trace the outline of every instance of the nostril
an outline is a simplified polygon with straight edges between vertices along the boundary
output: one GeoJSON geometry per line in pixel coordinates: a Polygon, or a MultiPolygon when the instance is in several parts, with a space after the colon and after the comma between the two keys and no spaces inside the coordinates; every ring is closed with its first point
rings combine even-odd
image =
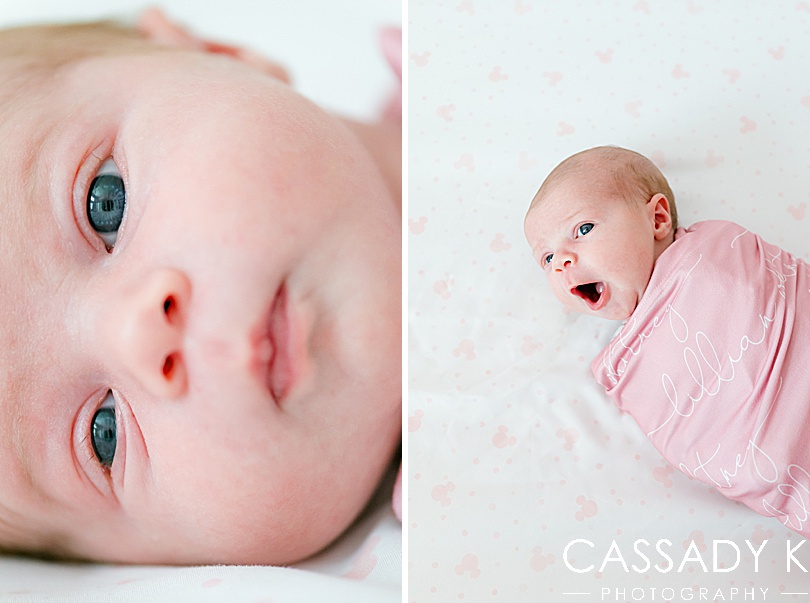
{"type": "Polygon", "coordinates": [[[168,295],[163,302],[163,312],[167,322],[171,325],[179,325],[181,320],[181,308],[177,298],[173,295],[168,295]]]}
{"type": "Polygon", "coordinates": [[[164,378],[171,379],[175,366],[175,354],[171,354],[166,357],[163,366],[162,370],[164,378]]]}

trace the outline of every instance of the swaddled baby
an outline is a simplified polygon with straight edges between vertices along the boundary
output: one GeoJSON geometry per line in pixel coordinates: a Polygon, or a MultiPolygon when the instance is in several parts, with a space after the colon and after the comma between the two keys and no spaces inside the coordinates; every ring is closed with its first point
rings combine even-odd
{"type": "Polygon", "coordinates": [[[642,155],[621,148],[599,147],[573,155],[553,170],[532,201],[524,223],[526,237],[557,298],[570,310],[625,322],[608,346],[591,363],[593,375],[622,410],[630,413],[665,458],[678,469],[766,516],[773,516],[801,535],[810,536],[810,424],[807,420],[810,373],[802,353],[810,339],[810,275],[807,264],[736,224],[724,221],[703,222],[679,229],[672,191],[660,171],[642,155]]]}

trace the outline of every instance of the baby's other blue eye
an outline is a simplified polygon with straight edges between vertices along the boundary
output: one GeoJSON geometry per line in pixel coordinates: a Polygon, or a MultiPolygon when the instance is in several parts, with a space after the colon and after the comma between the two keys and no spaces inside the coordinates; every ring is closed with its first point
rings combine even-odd
{"type": "Polygon", "coordinates": [[[108,159],[101,167],[97,175],[93,180],[89,188],[87,200],[87,215],[89,223],[102,239],[108,248],[112,248],[116,242],[117,234],[123,220],[126,206],[126,194],[122,177],[112,159],[108,159]]]}
{"type": "Polygon", "coordinates": [[[543,257],[542,261],[543,265],[547,265],[548,264],[552,261],[553,255],[554,254],[547,254],[547,255],[543,257]]]}
{"type": "Polygon", "coordinates": [[[594,224],[590,223],[586,223],[581,225],[578,229],[578,234],[582,236],[587,234],[594,228],[594,224]]]}
{"type": "Polygon", "coordinates": [[[104,402],[94,415],[91,424],[90,436],[92,447],[97,459],[102,466],[109,467],[112,465],[115,455],[117,436],[117,431],[115,415],[114,400],[112,392],[108,392],[104,402]]]}

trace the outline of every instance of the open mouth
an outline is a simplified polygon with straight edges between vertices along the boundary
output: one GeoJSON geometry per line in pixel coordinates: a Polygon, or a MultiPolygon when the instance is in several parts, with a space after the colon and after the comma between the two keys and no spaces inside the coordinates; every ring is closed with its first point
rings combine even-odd
{"type": "Polygon", "coordinates": [[[583,283],[573,288],[571,292],[585,300],[593,311],[599,309],[606,303],[605,284],[600,281],[595,282],[583,283]]]}

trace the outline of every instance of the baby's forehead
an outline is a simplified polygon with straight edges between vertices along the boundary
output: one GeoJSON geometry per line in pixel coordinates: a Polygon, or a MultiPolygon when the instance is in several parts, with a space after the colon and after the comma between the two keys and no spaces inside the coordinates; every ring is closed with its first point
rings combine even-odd
{"type": "Polygon", "coordinates": [[[575,199],[572,203],[563,202],[557,191],[549,191],[545,194],[535,198],[524,220],[524,232],[529,243],[534,247],[541,244],[548,234],[556,228],[558,224],[564,220],[563,213],[577,212],[582,204],[575,199]]]}
{"type": "Polygon", "coordinates": [[[615,186],[598,178],[592,178],[573,182],[561,183],[538,193],[531,204],[524,221],[524,229],[527,239],[533,246],[549,233],[553,232],[579,216],[586,214],[591,215],[598,213],[610,204],[623,202],[615,186]]]}

